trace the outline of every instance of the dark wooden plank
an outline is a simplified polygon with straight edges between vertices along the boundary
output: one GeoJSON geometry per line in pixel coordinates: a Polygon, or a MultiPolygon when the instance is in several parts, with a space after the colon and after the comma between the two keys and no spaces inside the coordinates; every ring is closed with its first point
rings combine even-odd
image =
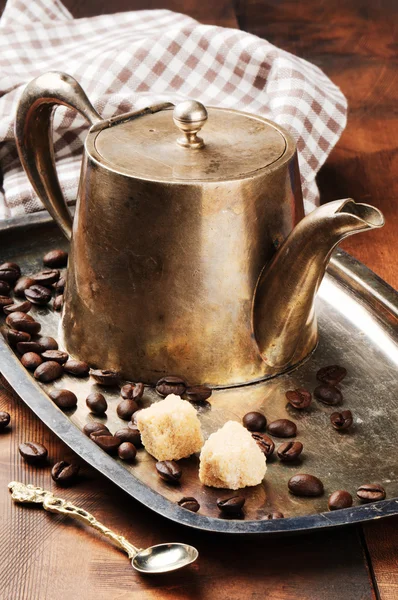
{"type": "Polygon", "coordinates": [[[364,526],[364,531],[366,543],[371,559],[374,576],[381,600],[396,600],[398,597],[398,518],[394,518],[379,522],[373,522],[369,523],[364,526]]]}

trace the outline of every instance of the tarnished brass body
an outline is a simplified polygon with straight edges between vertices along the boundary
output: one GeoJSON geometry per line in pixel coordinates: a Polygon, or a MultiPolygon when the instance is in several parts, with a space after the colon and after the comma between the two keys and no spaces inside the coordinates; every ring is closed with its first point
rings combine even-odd
{"type": "Polygon", "coordinates": [[[180,123],[187,142],[177,141],[178,131],[173,124],[172,105],[165,104],[102,122],[92,107],[85,111],[85,95],[73,79],[63,74],[49,74],[28,84],[19,107],[16,135],[21,159],[35,189],[66,234],[70,234],[63,200],[57,183],[48,134],[51,113],[42,109],[57,103],[75,107],[93,124],[86,140],[72,239],[62,324],[62,335],[67,351],[97,367],[117,369],[127,378],[153,384],[164,374],[177,373],[192,383],[207,383],[214,386],[231,386],[273,376],[295,366],[314,349],[317,337],[313,301],[333,246],[345,235],[382,224],[382,216],[365,221],[359,216],[347,218],[341,228],[337,209],[319,209],[301,222],[267,271],[262,270],[304,215],[295,143],[286,131],[265,119],[230,110],[211,108],[197,112],[190,123],[186,110],[174,112],[176,124],[180,123]],[[54,93],[58,79],[62,81],[61,92],[54,93]],[[203,140],[195,134],[203,126],[203,140]],[[255,291],[261,273],[256,300],[255,291]]]}

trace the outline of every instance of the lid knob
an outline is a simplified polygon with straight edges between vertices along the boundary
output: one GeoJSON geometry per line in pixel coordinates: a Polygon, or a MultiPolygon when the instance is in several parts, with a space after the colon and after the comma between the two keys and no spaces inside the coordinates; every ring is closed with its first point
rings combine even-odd
{"type": "Polygon", "coordinates": [[[176,126],[183,132],[184,136],[177,139],[177,143],[184,148],[198,149],[204,147],[204,141],[197,134],[207,121],[208,115],[207,111],[204,105],[199,102],[192,100],[187,100],[175,106],[173,113],[173,119],[176,126]]]}

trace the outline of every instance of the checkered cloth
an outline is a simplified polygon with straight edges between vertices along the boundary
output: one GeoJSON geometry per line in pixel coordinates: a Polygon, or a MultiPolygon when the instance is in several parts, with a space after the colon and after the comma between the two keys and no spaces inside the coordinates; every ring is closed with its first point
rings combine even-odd
{"type": "MultiPolygon", "coordinates": [[[[74,19],[59,0],[8,0],[0,25],[0,162],[3,177],[3,185],[0,206],[0,219],[41,210],[43,206],[34,193],[19,163],[13,133],[16,108],[25,84],[35,77],[51,70],[65,71],[77,79],[100,114],[106,118],[162,101],[178,102],[191,96],[205,104],[237,109],[264,116],[287,128],[297,141],[306,211],[311,210],[319,198],[315,178],[317,172],[338,140],[346,123],[346,100],[338,88],[315,66],[280,49],[257,37],[238,30],[200,24],[190,17],[165,10],[148,10],[98,16],[93,18],[74,19]]],[[[76,198],[83,142],[88,126],[78,114],[60,107],[56,112],[54,136],[59,179],[68,203],[76,198]]]]}

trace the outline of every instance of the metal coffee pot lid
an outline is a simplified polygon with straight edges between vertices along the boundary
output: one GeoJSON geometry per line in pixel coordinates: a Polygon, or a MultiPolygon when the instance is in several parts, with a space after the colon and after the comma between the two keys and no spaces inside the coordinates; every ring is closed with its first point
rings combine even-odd
{"type": "Polygon", "coordinates": [[[97,160],[112,169],[130,176],[142,179],[165,182],[183,182],[233,180],[251,177],[258,171],[270,167],[284,155],[291,140],[287,133],[277,125],[263,118],[230,109],[206,108],[198,102],[189,100],[175,106],[166,104],[133,114],[114,118],[94,127],[91,132],[95,137],[89,145],[94,149],[97,160]]]}

